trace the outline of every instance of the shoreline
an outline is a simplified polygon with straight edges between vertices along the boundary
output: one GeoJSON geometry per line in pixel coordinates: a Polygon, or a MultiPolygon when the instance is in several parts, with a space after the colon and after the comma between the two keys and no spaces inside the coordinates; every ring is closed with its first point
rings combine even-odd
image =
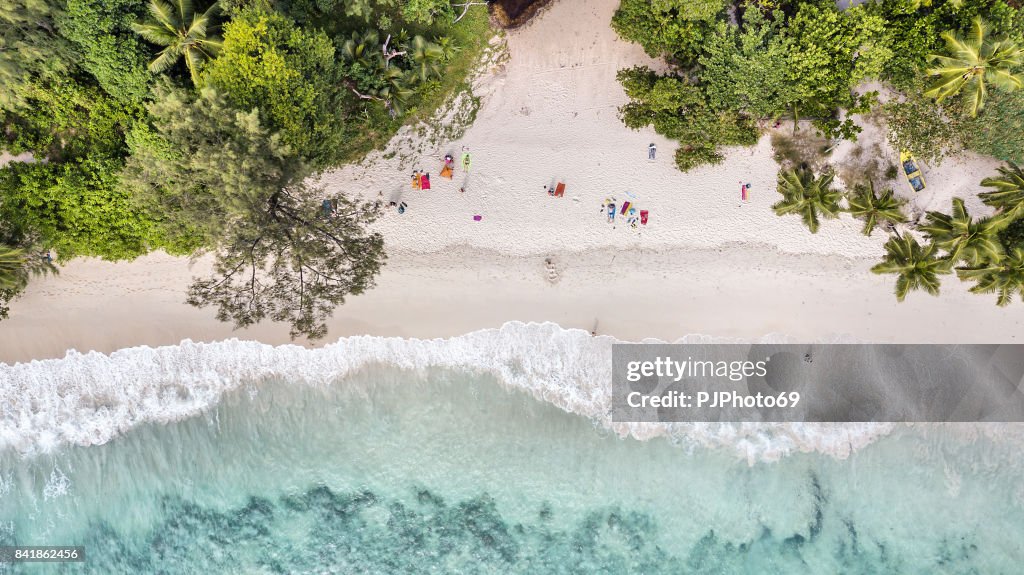
{"type": "Polygon", "coordinates": [[[274,345],[297,344],[316,348],[353,334],[426,339],[454,337],[482,329],[497,328],[510,321],[546,322],[590,331],[596,320],[599,334],[630,342],[653,338],[670,341],[689,335],[754,339],[777,333],[798,341],[853,341],[906,343],[1016,343],[1024,332],[1024,307],[997,308],[992,298],[970,294],[960,282],[950,282],[938,298],[913,292],[904,303],[895,302],[890,279],[868,273],[872,260],[828,256],[787,254],[761,247],[731,245],[715,249],[683,248],[660,250],[558,252],[521,258],[463,246],[436,253],[393,252],[374,289],[341,305],[329,323],[328,337],[316,343],[289,340],[287,325],[268,323],[237,331],[215,319],[213,309],[196,309],[183,302],[189,277],[202,271],[206,261],[191,262],[159,253],[131,262],[73,261],[57,276],[36,280],[12,308],[11,318],[0,325],[0,362],[10,363],[64,357],[67,350],[110,352],[129,347],[175,345],[186,339],[204,343],[235,338],[274,345]]]}

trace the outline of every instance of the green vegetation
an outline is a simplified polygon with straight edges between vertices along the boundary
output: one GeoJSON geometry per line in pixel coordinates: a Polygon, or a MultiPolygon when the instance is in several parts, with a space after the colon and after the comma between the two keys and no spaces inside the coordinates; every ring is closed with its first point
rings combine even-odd
{"type": "Polygon", "coordinates": [[[644,66],[619,71],[618,76],[632,102],[620,108],[624,123],[631,128],[653,125],[657,132],[679,141],[681,145],[674,156],[680,169],[686,170],[704,163],[718,163],[723,159],[716,147],[720,145],[751,145],[756,143],[757,132],[754,123],[734,113],[714,108],[708,101],[701,89],[680,76],[660,76],[644,66]]]}
{"type": "Polygon", "coordinates": [[[817,178],[806,167],[780,171],[778,178],[778,191],[784,196],[781,201],[772,206],[777,215],[799,214],[804,223],[813,234],[818,231],[821,217],[831,219],[836,218],[841,210],[839,202],[842,197],[841,193],[831,187],[835,175],[829,172],[817,178]]]}
{"type": "Polygon", "coordinates": [[[895,293],[898,300],[902,302],[910,291],[921,289],[932,295],[938,295],[940,283],[938,276],[949,272],[950,266],[949,261],[938,257],[936,246],[929,244],[922,247],[913,236],[893,236],[885,245],[886,254],[882,262],[874,266],[871,271],[877,274],[897,274],[895,293]]]}
{"type": "Polygon", "coordinates": [[[978,265],[986,261],[998,260],[1003,255],[1003,248],[996,235],[1003,225],[1004,218],[989,218],[973,219],[967,211],[961,198],[953,198],[952,214],[931,211],[927,213],[926,222],[920,229],[936,248],[946,251],[952,261],[964,261],[969,265],[978,265]]]}
{"type": "Polygon", "coordinates": [[[213,18],[218,6],[215,2],[202,13],[196,13],[190,0],[176,0],[173,4],[160,0],[150,0],[148,7],[150,19],[135,24],[132,29],[148,41],[165,47],[150,64],[149,70],[157,73],[166,71],[183,58],[194,83],[198,84],[198,71],[204,63],[216,56],[221,44],[219,39],[208,33],[213,26],[213,18]]]}
{"type": "Polygon", "coordinates": [[[974,118],[984,106],[988,85],[1007,91],[1019,90],[1024,84],[1024,76],[1016,72],[1024,63],[1024,48],[1013,40],[1003,37],[994,37],[989,34],[989,26],[979,16],[973,21],[969,35],[965,38],[950,30],[942,34],[946,44],[946,50],[949,55],[934,54],[929,57],[936,65],[928,70],[930,76],[937,76],[924,95],[935,98],[938,103],[955,94],[963,94],[968,113],[974,118]]]}
{"type": "Polygon", "coordinates": [[[985,178],[980,184],[994,189],[989,192],[984,192],[979,195],[986,204],[997,209],[999,213],[1010,220],[1018,220],[1024,218],[1024,171],[1015,164],[1011,163],[998,169],[1000,176],[985,178]]]}
{"type": "Polygon", "coordinates": [[[907,201],[895,197],[892,189],[886,189],[881,195],[877,194],[873,183],[869,180],[866,184],[857,185],[847,194],[848,212],[856,218],[864,220],[865,224],[862,232],[869,237],[874,229],[881,226],[898,224],[906,222],[906,218],[902,211],[902,207],[907,201]]]}
{"type": "Polygon", "coordinates": [[[18,280],[0,282],[0,303],[14,299],[37,268],[37,254],[53,250],[59,262],[83,255],[121,261],[160,249],[176,254],[213,254],[215,274],[195,280],[187,295],[191,304],[214,307],[220,319],[244,326],[266,319],[290,322],[293,336],[323,337],[326,319],[345,296],[369,289],[385,258],[380,237],[366,228],[376,216],[377,206],[333,196],[329,218],[321,207],[326,194],[303,183],[317,171],[356,160],[387,141],[405,123],[425,119],[462,89],[490,37],[486,11],[469,11],[459,22],[448,0],[295,0],[226,0],[193,4],[190,0],[14,0],[0,7],[0,122],[4,130],[0,150],[32,153],[34,161],[12,163],[0,170],[0,242],[9,260],[0,273],[9,274],[10,263],[25,257],[18,280]]]}
{"type": "Polygon", "coordinates": [[[891,55],[884,19],[862,8],[841,12],[827,0],[784,3],[784,9],[771,8],[770,3],[735,2],[736,23],[725,2],[659,2],[624,0],[612,24],[622,37],[640,43],[649,54],[666,56],[672,69],[664,76],[645,70],[621,71],[620,78],[632,102],[621,109],[624,122],[633,129],[652,125],[657,132],[680,141],[684,150],[677,158],[680,169],[686,170],[701,164],[721,161],[717,148],[723,145],[748,145],[757,140],[757,121],[809,117],[830,138],[855,136],[859,129],[848,119],[841,119],[841,111],[856,112],[867,110],[875,101],[875,93],[856,94],[853,88],[865,79],[879,77],[891,55]],[[680,123],[701,125],[701,138],[694,142],[687,131],[675,126],[680,123]]]}
{"type": "Polygon", "coordinates": [[[969,290],[975,293],[988,294],[997,293],[997,305],[1004,306],[1009,304],[1014,294],[1019,293],[1024,302],[1024,248],[1016,247],[1001,259],[971,267],[963,267],[957,268],[957,276],[966,281],[975,281],[976,285],[969,290]]]}
{"type": "Polygon", "coordinates": [[[850,118],[877,105],[877,94],[860,86],[873,79],[902,94],[882,107],[891,128],[892,144],[929,161],[965,147],[1009,161],[1024,161],[1024,77],[1024,17],[1016,4],[1000,0],[886,0],[839,11],[831,0],[703,0],[699,2],[623,0],[611,23],[621,37],[641,44],[649,55],[665,57],[670,71],[644,80],[638,90],[636,72],[619,76],[632,102],[621,110],[624,122],[634,128],[653,126],[656,131],[682,143],[681,170],[720,161],[719,146],[741,144],[757,137],[756,126],[782,119],[808,119],[828,140],[855,139],[860,129],[850,118]],[[674,127],[676,122],[701,123],[712,128],[696,143],[685,130],[674,127]],[[674,81],[659,84],[661,77],[674,81]]]}

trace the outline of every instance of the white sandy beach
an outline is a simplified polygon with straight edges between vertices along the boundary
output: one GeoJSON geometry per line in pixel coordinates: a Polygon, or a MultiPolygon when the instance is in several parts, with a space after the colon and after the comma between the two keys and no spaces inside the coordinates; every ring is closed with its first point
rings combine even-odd
{"type": "MultiPolygon", "coordinates": [[[[508,61],[480,76],[474,92],[483,99],[475,122],[459,141],[438,143],[401,134],[386,152],[371,155],[364,163],[323,175],[322,182],[332,191],[403,200],[410,206],[404,215],[389,211],[379,224],[391,257],[373,292],[353,298],[335,313],[328,340],[356,333],[426,338],[451,336],[513,320],[544,321],[590,330],[597,320],[598,332],[629,340],[653,337],[670,341],[689,333],[751,338],[779,332],[798,340],[831,340],[837,337],[893,342],[1015,342],[1024,337],[1024,305],[996,308],[993,296],[975,296],[950,275],[939,298],[913,292],[902,305],[893,297],[893,278],[873,276],[867,269],[881,257],[885,234],[863,237],[860,223],[847,216],[824,223],[819,234],[810,234],[797,217],[778,218],[772,211],[777,168],[767,136],[755,148],[730,150],[724,164],[681,174],[672,163],[673,143],[649,131],[633,132],[621,125],[616,109],[626,101],[615,71],[636,64],[656,65],[636,46],[619,41],[608,25],[618,0],[597,0],[581,11],[579,3],[557,2],[528,25],[507,35],[508,61]],[[649,224],[634,230],[620,219],[609,225],[600,205],[610,196],[650,212],[649,224]],[[473,156],[470,174],[457,169],[452,182],[439,177],[441,158],[447,151],[459,156],[465,146],[473,156]],[[431,172],[432,190],[411,190],[408,180],[413,168],[431,172]],[[550,198],[542,188],[558,180],[568,184],[565,198],[550,198]],[[752,183],[749,203],[739,199],[739,182],[752,183]],[[647,145],[658,144],[657,160],[647,161],[647,145]]],[[[10,362],[63,356],[67,349],[109,351],[124,347],[239,338],[286,344],[287,326],[269,324],[237,332],[216,320],[211,309],[194,309],[184,303],[185,287],[204,264],[153,254],[133,262],[72,261],[57,277],[35,281],[0,325],[0,361],[10,362]]],[[[980,179],[994,172],[997,161],[966,154],[925,170],[930,188],[912,200],[916,209],[948,209],[950,197],[963,196],[974,213],[985,213],[976,196],[980,179]]],[[[865,138],[879,138],[877,131],[865,130],[865,138]]],[[[833,155],[841,161],[849,145],[833,155]]]]}

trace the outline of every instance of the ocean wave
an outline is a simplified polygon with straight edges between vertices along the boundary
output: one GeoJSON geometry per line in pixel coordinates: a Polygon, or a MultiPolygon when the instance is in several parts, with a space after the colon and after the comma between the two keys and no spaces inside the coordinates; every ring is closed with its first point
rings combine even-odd
{"type": "MultiPolygon", "coordinates": [[[[891,432],[893,424],[721,423],[617,423],[610,420],[611,347],[617,339],[552,324],[510,322],[498,329],[487,329],[452,338],[426,340],[364,336],[348,337],[319,349],[270,345],[234,339],[212,343],[197,343],[187,340],[176,346],[127,348],[110,354],[69,352],[64,358],[0,366],[0,450],[12,449],[25,454],[47,453],[67,444],[97,446],[144,423],[171,423],[200,414],[216,404],[226,392],[270,380],[281,380],[297,385],[337,385],[358,371],[377,364],[415,372],[440,368],[493,376],[505,384],[572,413],[581,415],[621,436],[643,440],[665,436],[685,446],[727,449],[750,461],[773,460],[795,452],[820,452],[841,458],[891,432]]],[[[677,343],[704,343],[729,341],[700,335],[681,338],[677,343]]],[[[762,337],[762,344],[787,341],[784,335],[762,337]]]]}

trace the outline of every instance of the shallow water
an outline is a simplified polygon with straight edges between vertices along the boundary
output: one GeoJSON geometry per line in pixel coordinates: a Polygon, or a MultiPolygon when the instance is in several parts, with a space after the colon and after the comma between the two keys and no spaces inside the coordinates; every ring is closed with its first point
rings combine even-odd
{"type": "Polygon", "coordinates": [[[87,546],[86,564],[0,566],[0,573],[775,573],[1016,573],[1024,560],[1024,492],[1019,454],[1009,446],[982,439],[969,442],[947,433],[900,430],[842,460],[819,454],[794,454],[774,463],[748,464],[729,451],[616,437],[588,420],[502,386],[494,378],[438,368],[411,372],[377,365],[365,368],[340,385],[308,386],[279,381],[234,389],[205,414],[172,424],[144,424],[101,446],[61,448],[49,455],[26,457],[11,450],[0,453],[0,544],[87,546]]]}

